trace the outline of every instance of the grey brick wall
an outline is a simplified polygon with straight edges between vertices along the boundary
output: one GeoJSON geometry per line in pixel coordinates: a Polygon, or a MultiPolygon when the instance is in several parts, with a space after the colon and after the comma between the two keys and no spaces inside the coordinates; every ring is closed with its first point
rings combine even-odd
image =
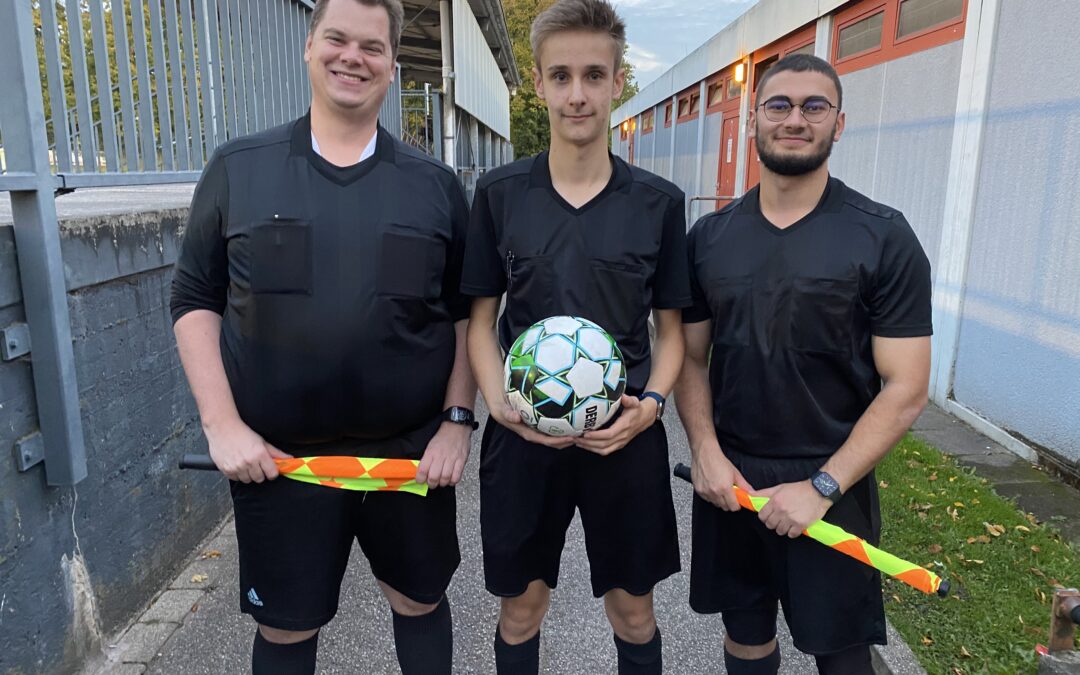
{"type": "MultiPolygon", "coordinates": [[[[33,355],[0,364],[0,644],[0,673],[71,672],[99,640],[134,618],[162,586],[178,572],[179,565],[230,506],[224,479],[175,469],[179,454],[205,449],[196,411],[176,353],[168,307],[169,283],[185,210],[74,221],[62,225],[62,242],[69,293],[69,306],[89,476],[73,488],[47,488],[42,464],[23,474],[16,470],[12,451],[16,441],[38,429],[32,374],[33,355]]],[[[0,227],[0,328],[24,320],[11,227],[0,227]]]]}

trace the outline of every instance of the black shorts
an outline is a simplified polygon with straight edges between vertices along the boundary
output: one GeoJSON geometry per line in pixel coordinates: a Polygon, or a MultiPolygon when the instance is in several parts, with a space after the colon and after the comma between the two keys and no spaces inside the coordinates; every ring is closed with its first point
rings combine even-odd
{"type": "Polygon", "coordinates": [[[573,446],[560,450],[526,442],[516,434],[489,419],[482,438],[480,474],[482,542],[486,588],[495,595],[512,598],[524,592],[530,582],[541,578],[550,589],[556,587],[566,532],[576,509],[580,509],[594,596],[599,597],[616,587],[639,596],[650,592],[656,583],[680,570],[677,529],[671,491],[667,441],[663,426],[658,422],[634,438],[627,446],[605,457],[573,446]]]}
{"type": "MultiPolygon", "coordinates": [[[[782,606],[796,649],[811,654],[829,654],[860,645],[887,643],[880,575],[876,570],[805,536],[793,539],[769,531],[753,511],[726,512],[695,495],[693,509],[690,605],[697,613],[722,613],[727,634],[738,643],[750,645],[764,644],[776,635],[777,602],[782,606]]],[[[876,484],[872,473],[853,486],[828,512],[824,519],[873,544],[879,540],[880,520],[876,484]]],[[[807,479],[825,462],[824,458],[808,460],[777,460],[727,454],[746,479],[757,489],[807,479]]]]}
{"type": "MultiPolygon", "coordinates": [[[[339,591],[354,539],[360,544],[375,577],[416,602],[431,604],[440,601],[460,560],[456,528],[456,504],[454,487],[432,489],[425,498],[405,492],[362,492],[312,485],[281,477],[261,484],[231,482],[239,554],[241,610],[263,625],[284,630],[309,630],[327,624],[337,612],[339,591]]],[[[418,459],[441,422],[436,419],[425,427],[393,440],[367,444],[309,449],[287,448],[295,456],[339,454],[418,459]]]]}

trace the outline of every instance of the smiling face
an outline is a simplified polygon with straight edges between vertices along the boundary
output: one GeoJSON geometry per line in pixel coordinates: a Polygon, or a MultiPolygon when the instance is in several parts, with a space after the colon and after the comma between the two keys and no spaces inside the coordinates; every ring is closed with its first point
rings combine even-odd
{"type": "Polygon", "coordinates": [[[394,62],[390,39],[390,19],[384,7],[363,5],[356,0],[330,0],[320,21],[308,35],[304,55],[312,88],[312,105],[350,116],[376,115],[394,76],[394,62]]]}
{"type": "Polygon", "coordinates": [[[810,173],[822,167],[829,157],[833,144],[840,139],[844,126],[844,113],[831,107],[819,122],[807,122],[802,104],[837,105],[839,95],[833,82],[827,75],[818,72],[785,70],[771,75],[758,92],[755,109],[751,113],[749,123],[754,136],[758,154],[765,169],[780,175],[795,176],[810,173]],[[784,99],[797,106],[792,108],[786,118],[778,122],[770,120],[762,106],[774,101],[784,99]]]}
{"type": "Polygon", "coordinates": [[[547,104],[553,143],[568,143],[579,147],[601,142],[606,145],[612,102],[622,94],[625,74],[622,69],[616,70],[616,42],[606,33],[587,31],[562,31],[546,37],[539,50],[537,67],[533,69],[534,82],[538,96],[547,104]]]}

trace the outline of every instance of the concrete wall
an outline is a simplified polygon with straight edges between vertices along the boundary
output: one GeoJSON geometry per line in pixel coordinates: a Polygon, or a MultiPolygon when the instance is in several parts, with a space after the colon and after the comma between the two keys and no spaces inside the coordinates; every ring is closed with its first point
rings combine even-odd
{"type": "Polygon", "coordinates": [[[1080,5],[1070,0],[1045,0],[1036,12],[1023,0],[1003,0],[999,18],[969,260],[953,391],[957,401],[1002,427],[1048,449],[1076,467],[1080,467],[1080,302],[1080,143],[1080,97],[1076,88],[1075,27],[1080,24],[1080,5]]]}
{"type": "Polygon", "coordinates": [[[941,237],[963,43],[958,41],[842,76],[846,129],[830,160],[830,171],[853,188],[878,201],[900,209],[913,226],[935,270],[941,237]]]}
{"type": "Polygon", "coordinates": [[[700,124],[700,120],[696,117],[690,120],[676,125],[675,166],[672,181],[690,197],[694,195],[696,189],[699,146],[698,131],[700,124]]]}
{"type": "MultiPolygon", "coordinates": [[[[68,300],[90,476],[73,488],[47,488],[42,463],[21,474],[10,457],[15,441],[37,430],[32,370],[33,355],[0,364],[0,454],[0,543],[0,673],[71,672],[99,641],[134,617],[178,570],[178,566],[230,506],[224,478],[180,473],[175,467],[180,454],[205,449],[193,403],[175,351],[168,306],[170,277],[185,210],[65,223],[61,232],[69,295],[68,300]]],[[[11,226],[0,226],[0,328],[24,320],[11,226]]]]}

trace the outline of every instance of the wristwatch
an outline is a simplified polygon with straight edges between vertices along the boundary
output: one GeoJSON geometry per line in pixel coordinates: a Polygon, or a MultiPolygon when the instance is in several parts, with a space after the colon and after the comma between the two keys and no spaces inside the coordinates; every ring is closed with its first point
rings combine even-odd
{"type": "Polygon", "coordinates": [[[817,471],[810,479],[813,486],[822,496],[828,499],[834,504],[838,502],[842,497],[842,493],[836,480],[829,474],[823,471],[817,471]]]}
{"type": "Polygon", "coordinates": [[[657,407],[656,420],[660,420],[664,412],[666,399],[658,393],[651,391],[645,391],[638,397],[640,401],[649,398],[657,402],[657,407]]]}
{"type": "Polygon", "coordinates": [[[457,406],[453,406],[443,411],[442,416],[443,421],[468,426],[473,430],[477,429],[479,425],[475,420],[473,411],[467,408],[457,406]]]}

